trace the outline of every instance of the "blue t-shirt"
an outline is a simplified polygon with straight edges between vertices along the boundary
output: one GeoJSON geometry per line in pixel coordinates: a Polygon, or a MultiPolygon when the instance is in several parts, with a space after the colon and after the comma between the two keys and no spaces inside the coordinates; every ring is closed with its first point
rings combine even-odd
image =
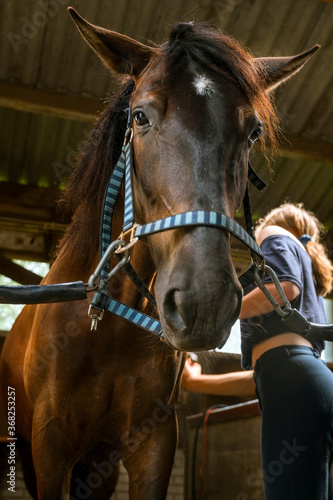
{"type": "MultiPolygon", "coordinates": [[[[291,306],[296,309],[309,321],[314,323],[323,324],[327,323],[324,309],[323,298],[317,296],[312,270],[312,263],[309,254],[291,236],[278,234],[267,237],[261,244],[261,248],[267,263],[275,272],[279,280],[291,282],[297,285],[300,290],[300,294],[296,298],[291,301],[291,306]]],[[[243,368],[248,369],[252,368],[252,347],[256,344],[266,339],[289,331],[279,315],[274,311],[264,315],[247,319],[241,321],[241,336],[242,364],[243,368]]],[[[324,341],[313,339],[306,337],[320,353],[324,347],[324,341]]],[[[273,281],[267,274],[262,281],[267,283],[273,281]]],[[[250,292],[253,287],[245,290],[245,294],[250,292]]]]}

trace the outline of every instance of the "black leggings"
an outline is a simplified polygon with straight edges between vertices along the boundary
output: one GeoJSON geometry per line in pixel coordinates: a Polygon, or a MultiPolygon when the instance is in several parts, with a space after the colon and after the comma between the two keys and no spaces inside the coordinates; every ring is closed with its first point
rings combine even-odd
{"type": "Polygon", "coordinates": [[[333,414],[333,374],[321,359],[317,351],[308,347],[295,345],[274,348],[264,353],[256,363],[254,373],[262,415],[261,450],[264,486],[266,500],[333,500],[331,478],[333,414]]]}

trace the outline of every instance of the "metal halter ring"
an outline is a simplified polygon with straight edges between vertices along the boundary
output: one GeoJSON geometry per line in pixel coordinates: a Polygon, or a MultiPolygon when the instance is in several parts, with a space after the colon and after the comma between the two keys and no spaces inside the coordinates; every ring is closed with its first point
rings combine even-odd
{"type": "Polygon", "coordinates": [[[129,127],[126,131],[123,144],[124,146],[130,142],[134,141],[133,140],[133,128],[131,127],[129,127]]]}

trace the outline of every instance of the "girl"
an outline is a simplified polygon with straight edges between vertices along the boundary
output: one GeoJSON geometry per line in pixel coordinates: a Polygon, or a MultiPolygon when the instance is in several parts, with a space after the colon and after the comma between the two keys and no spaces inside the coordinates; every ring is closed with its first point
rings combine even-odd
{"type": "MultiPolygon", "coordinates": [[[[265,496],[266,500],[332,500],[331,476],[333,416],[333,375],[320,357],[325,341],[312,339],[289,330],[259,288],[255,287],[244,295],[241,312],[242,352],[242,364],[246,371],[254,368],[254,378],[262,415],[261,449],[265,496]]],[[[326,320],[322,298],[332,290],[332,265],[319,241],[321,225],[317,218],[300,204],[286,203],[272,211],[260,221],[256,231],[256,237],[268,265],[273,268],[292,307],[298,310],[310,322],[324,324],[326,320]]],[[[238,386],[238,394],[242,393],[244,386],[248,392],[252,388],[248,383],[249,372],[228,374],[229,380],[222,376],[209,375],[205,382],[197,368],[188,363],[185,370],[184,385],[193,390],[199,383],[199,392],[210,392],[224,394],[238,386]],[[220,392],[215,388],[220,385],[215,377],[221,377],[220,392]]],[[[279,304],[281,300],[270,278],[266,276],[262,280],[279,304]]]]}

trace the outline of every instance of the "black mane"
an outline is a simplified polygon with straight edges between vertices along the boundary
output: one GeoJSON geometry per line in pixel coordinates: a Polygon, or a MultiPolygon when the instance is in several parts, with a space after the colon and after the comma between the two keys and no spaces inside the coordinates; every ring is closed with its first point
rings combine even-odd
{"type": "Polygon", "coordinates": [[[119,93],[101,115],[93,129],[87,142],[79,154],[74,170],[69,179],[67,186],[58,203],[60,209],[63,213],[72,216],[72,222],[60,243],[59,248],[63,247],[66,243],[77,248],[77,259],[82,252],[82,257],[88,260],[96,252],[99,241],[99,224],[106,187],[111,174],[120,155],[126,128],[130,96],[134,89],[134,81],[130,78],[123,86],[119,93]]]}
{"type": "Polygon", "coordinates": [[[92,204],[99,204],[100,198],[104,196],[103,185],[106,189],[106,184],[117,161],[120,155],[125,133],[127,118],[127,112],[129,105],[129,100],[134,88],[134,83],[131,78],[124,85],[119,93],[105,110],[100,117],[92,131],[90,137],[78,157],[75,168],[69,180],[65,191],[60,202],[64,209],[70,210],[74,212],[79,208],[81,204],[88,201],[92,204]]]}

